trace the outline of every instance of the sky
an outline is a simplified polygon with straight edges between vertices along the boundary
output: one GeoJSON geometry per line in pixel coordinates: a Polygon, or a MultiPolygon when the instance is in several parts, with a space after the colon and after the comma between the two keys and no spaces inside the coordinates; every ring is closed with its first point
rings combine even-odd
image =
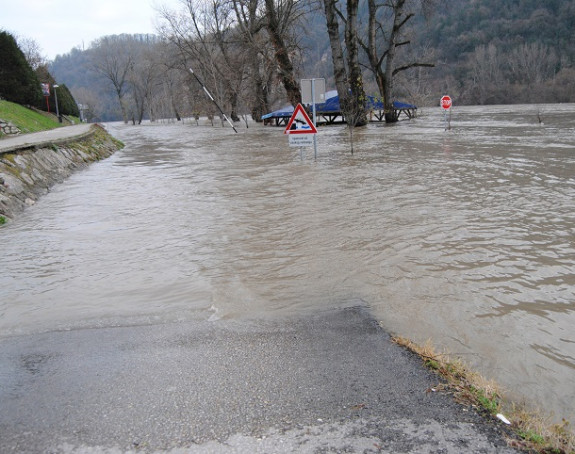
{"type": "Polygon", "coordinates": [[[171,9],[179,9],[182,5],[181,0],[0,0],[0,29],[22,38],[31,38],[39,45],[42,55],[52,61],[57,55],[67,53],[74,48],[87,49],[92,41],[102,36],[118,34],[155,33],[158,20],[157,8],[165,6],[171,9]]]}

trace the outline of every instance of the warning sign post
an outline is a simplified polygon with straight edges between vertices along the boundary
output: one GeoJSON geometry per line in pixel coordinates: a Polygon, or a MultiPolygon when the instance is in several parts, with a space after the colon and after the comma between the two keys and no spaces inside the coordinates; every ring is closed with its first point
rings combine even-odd
{"type": "Polygon", "coordinates": [[[300,147],[315,146],[315,135],[317,134],[317,130],[314,124],[301,104],[298,104],[294,110],[294,112],[288,122],[285,131],[284,129],[284,134],[288,134],[290,147],[300,147]]]}

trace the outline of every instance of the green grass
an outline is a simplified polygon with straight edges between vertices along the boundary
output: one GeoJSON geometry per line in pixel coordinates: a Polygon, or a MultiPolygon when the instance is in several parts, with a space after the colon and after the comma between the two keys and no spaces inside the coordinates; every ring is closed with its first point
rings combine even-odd
{"type": "Polygon", "coordinates": [[[6,121],[9,121],[20,129],[22,133],[28,133],[52,129],[62,126],[58,121],[55,115],[43,114],[14,103],[2,100],[0,100],[0,118],[6,121]]]}

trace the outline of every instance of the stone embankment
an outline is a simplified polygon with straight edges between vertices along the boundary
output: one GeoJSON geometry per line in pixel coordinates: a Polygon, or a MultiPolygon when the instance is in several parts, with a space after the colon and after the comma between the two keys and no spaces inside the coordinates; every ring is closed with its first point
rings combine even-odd
{"type": "Polygon", "coordinates": [[[20,129],[18,128],[10,122],[0,119],[0,137],[3,135],[10,136],[17,135],[21,133],[20,129]]]}
{"type": "Polygon", "coordinates": [[[34,204],[40,196],[48,192],[53,185],[64,180],[75,170],[86,166],[91,163],[108,157],[122,147],[121,143],[113,138],[101,127],[97,125],[88,126],[66,131],[55,130],[44,133],[36,133],[34,138],[20,142],[8,142],[14,139],[4,139],[0,141],[0,217],[10,219],[23,210],[27,206],[34,204]]]}

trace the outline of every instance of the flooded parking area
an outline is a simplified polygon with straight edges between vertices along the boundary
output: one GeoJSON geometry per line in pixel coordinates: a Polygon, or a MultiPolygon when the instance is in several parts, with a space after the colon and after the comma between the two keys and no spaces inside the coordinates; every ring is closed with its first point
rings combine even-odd
{"type": "Polygon", "coordinates": [[[290,148],[282,129],[252,124],[235,134],[229,127],[197,126],[194,122],[133,125],[108,124],[108,130],[127,145],[113,156],[73,175],[0,230],[1,271],[0,337],[46,331],[179,321],[270,318],[280,321],[285,316],[341,307],[365,305],[389,332],[448,349],[503,385],[507,392],[574,421],[575,417],[575,104],[558,105],[466,107],[452,108],[451,130],[445,131],[441,109],[422,109],[418,118],[393,125],[372,124],[355,132],[355,153],[351,155],[345,126],[319,127],[317,161],[311,148],[290,148]]]}

